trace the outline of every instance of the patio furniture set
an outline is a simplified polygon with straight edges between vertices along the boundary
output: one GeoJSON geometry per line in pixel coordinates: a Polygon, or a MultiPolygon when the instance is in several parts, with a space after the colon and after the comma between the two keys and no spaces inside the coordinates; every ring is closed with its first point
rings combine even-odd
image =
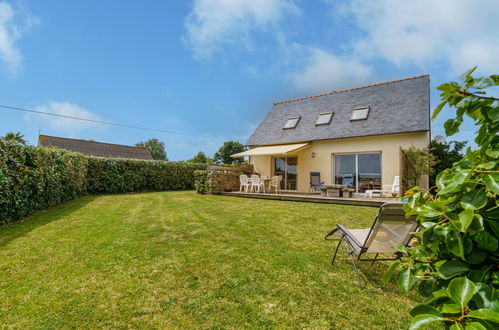
{"type": "Polygon", "coordinates": [[[274,176],[270,178],[266,176],[252,175],[249,177],[243,174],[239,176],[240,180],[240,192],[245,191],[243,192],[248,192],[252,193],[253,192],[258,193],[262,192],[264,193],[273,191],[277,194],[279,190],[281,181],[283,176],[274,176]]]}
{"type": "MultiPolygon", "coordinates": [[[[341,184],[337,184],[327,185],[320,180],[320,172],[310,172],[310,192],[319,191],[323,197],[352,197],[355,190],[348,185],[341,184]]],[[[398,196],[400,189],[400,177],[395,175],[394,180],[392,185],[384,185],[382,189],[369,189],[365,191],[364,196],[369,198],[376,197],[394,197],[398,196]]]]}

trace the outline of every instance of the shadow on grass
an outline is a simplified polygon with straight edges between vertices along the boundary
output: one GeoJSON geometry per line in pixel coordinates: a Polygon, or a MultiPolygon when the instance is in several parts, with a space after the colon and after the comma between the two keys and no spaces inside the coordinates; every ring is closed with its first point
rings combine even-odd
{"type": "Polygon", "coordinates": [[[94,200],[99,196],[84,196],[76,199],[43,211],[23,219],[0,226],[0,247],[2,247],[14,240],[25,235],[30,232],[49,223],[60,220],[62,218],[78,210],[94,200]]]}
{"type": "MultiPolygon", "coordinates": [[[[383,276],[391,264],[391,261],[375,262],[373,265],[372,262],[364,262],[356,259],[357,266],[362,283],[363,289],[373,293],[373,294],[385,292],[390,292],[401,295],[406,295],[406,294],[401,291],[396,283],[397,272],[395,272],[391,280],[387,283],[383,283],[383,276]]],[[[355,278],[355,282],[357,282],[355,275],[355,270],[348,255],[338,255],[335,263],[345,263],[350,270],[352,278],[355,278]]],[[[423,299],[417,295],[417,290],[412,289],[407,295],[407,297],[417,303],[421,303],[423,299]]]]}

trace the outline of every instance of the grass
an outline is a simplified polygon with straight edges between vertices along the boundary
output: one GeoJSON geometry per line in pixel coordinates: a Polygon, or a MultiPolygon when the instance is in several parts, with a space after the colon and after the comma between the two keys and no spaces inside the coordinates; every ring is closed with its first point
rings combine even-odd
{"type": "MultiPolygon", "coordinates": [[[[7,327],[24,328],[238,328],[242,327],[347,328],[399,328],[409,325],[408,311],[417,303],[414,297],[395,292],[371,293],[359,290],[352,267],[343,250],[333,268],[330,263],[332,244],[323,240],[323,236],[338,222],[352,228],[370,227],[376,208],[246,199],[231,197],[197,195],[193,192],[162,192],[91,197],[81,198],[18,223],[0,227],[0,324],[7,327]]],[[[361,265],[362,280],[371,288],[381,286],[381,277],[388,264],[361,265]]]]}

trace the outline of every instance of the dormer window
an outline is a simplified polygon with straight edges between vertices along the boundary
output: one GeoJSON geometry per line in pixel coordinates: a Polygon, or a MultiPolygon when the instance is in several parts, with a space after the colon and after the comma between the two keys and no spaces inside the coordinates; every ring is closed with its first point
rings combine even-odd
{"type": "Polygon", "coordinates": [[[315,123],[316,126],[321,125],[326,125],[330,124],[333,114],[333,112],[323,112],[325,113],[320,113],[315,123]]]}
{"type": "Polygon", "coordinates": [[[351,117],[351,121],[359,120],[363,120],[367,119],[369,113],[370,107],[368,106],[364,106],[362,107],[358,107],[353,109],[351,117]]]}
{"type": "Polygon", "coordinates": [[[293,117],[288,117],[288,119],[285,124],[283,128],[284,129],[291,129],[296,127],[300,119],[300,116],[291,116],[293,117]]]}

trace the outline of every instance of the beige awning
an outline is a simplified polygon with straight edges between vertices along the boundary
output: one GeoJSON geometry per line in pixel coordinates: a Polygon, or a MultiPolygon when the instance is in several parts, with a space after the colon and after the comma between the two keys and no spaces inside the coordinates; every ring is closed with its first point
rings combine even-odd
{"type": "Polygon", "coordinates": [[[309,143],[302,143],[300,144],[278,145],[272,146],[258,147],[239,153],[231,155],[231,157],[236,158],[247,156],[271,155],[283,155],[291,153],[296,152],[309,146],[309,143]]]}

